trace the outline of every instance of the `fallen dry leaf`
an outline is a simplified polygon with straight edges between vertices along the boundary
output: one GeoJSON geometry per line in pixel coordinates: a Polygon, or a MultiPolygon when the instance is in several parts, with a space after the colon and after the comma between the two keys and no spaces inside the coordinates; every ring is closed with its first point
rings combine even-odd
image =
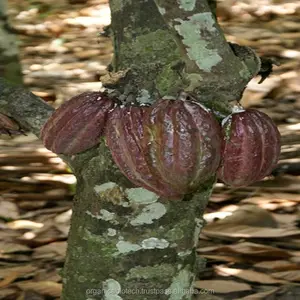
{"type": "Polygon", "coordinates": [[[257,227],[245,225],[225,224],[208,224],[201,232],[209,237],[228,238],[270,238],[279,239],[285,237],[300,235],[300,230],[296,229],[269,228],[257,227]]]}
{"type": "Polygon", "coordinates": [[[229,256],[221,255],[217,255],[201,254],[201,257],[203,257],[209,260],[219,261],[224,262],[240,262],[247,261],[247,259],[245,256],[243,260],[243,257],[229,256]]]}
{"type": "Polygon", "coordinates": [[[289,281],[293,281],[300,282],[300,269],[296,270],[294,270],[278,272],[271,273],[271,274],[273,277],[283,279],[289,281]]]}
{"type": "Polygon", "coordinates": [[[272,288],[272,289],[265,291],[252,294],[248,296],[236,299],[237,300],[253,300],[253,299],[257,300],[262,299],[266,299],[266,297],[274,294],[280,289],[278,288],[272,288]]]}
{"type": "Polygon", "coordinates": [[[255,271],[251,270],[239,269],[235,268],[231,268],[223,266],[215,266],[215,269],[218,275],[228,275],[232,276],[251,282],[256,282],[262,284],[270,284],[287,283],[285,282],[287,281],[274,278],[270,275],[255,271]]]}
{"type": "Polygon", "coordinates": [[[269,257],[283,258],[287,258],[292,255],[286,250],[266,245],[254,243],[246,242],[236,244],[230,245],[222,245],[207,247],[198,248],[197,251],[202,254],[203,253],[225,253],[228,255],[229,253],[238,254],[242,256],[247,256],[264,257],[271,258],[269,257]]]}
{"type": "Polygon", "coordinates": [[[35,292],[39,293],[43,295],[55,297],[59,297],[61,294],[62,289],[62,285],[59,283],[48,281],[40,281],[36,282],[30,281],[22,281],[24,282],[19,282],[14,284],[14,285],[23,290],[31,290],[35,292]]]}
{"type": "Polygon", "coordinates": [[[231,215],[226,217],[223,219],[217,221],[213,224],[220,224],[224,225],[231,224],[246,225],[258,227],[270,227],[274,228],[278,226],[278,225],[275,219],[273,218],[271,213],[261,208],[254,205],[244,205],[240,207],[235,211],[233,211],[231,215]]]}
{"type": "MultiPolygon", "coordinates": [[[[206,220],[210,222],[228,217],[221,228],[206,227],[212,230],[211,236],[200,233],[200,237],[204,252],[198,252],[210,260],[206,271],[212,273],[211,265],[226,262],[235,263],[234,268],[256,268],[286,276],[283,271],[296,271],[300,263],[299,240],[293,231],[299,222],[300,180],[300,93],[299,28],[300,6],[299,1],[273,0],[257,0],[249,1],[223,0],[218,2],[218,8],[227,40],[251,47],[260,55],[272,55],[282,64],[273,68],[273,73],[261,84],[257,84],[261,76],[256,76],[248,85],[243,95],[242,104],[265,112],[277,123],[282,135],[282,151],[278,168],[267,178],[246,188],[231,188],[217,183],[207,209],[206,220]],[[277,231],[255,231],[254,227],[274,228],[277,224],[277,231]],[[257,208],[242,212],[246,204],[254,204],[257,208]],[[238,242],[243,242],[228,245],[228,241],[238,242]],[[268,267],[268,263],[273,263],[273,268],[268,267]],[[270,216],[269,211],[277,211],[270,216]],[[256,243],[249,243],[254,238],[256,243]],[[256,262],[263,260],[260,265],[256,262]]],[[[24,72],[24,84],[56,108],[68,98],[85,91],[99,90],[102,86],[99,78],[107,73],[106,67],[112,59],[112,47],[110,38],[98,37],[96,33],[109,21],[107,0],[93,0],[84,5],[68,6],[67,1],[35,1],[32,6],[30,1],[9,0],[10,18],[15,29],[20,31],[20,55],[24,72]],[[40,10],[41,2],[46,2],[47,10],[40,10]]],[[[70,187],[74,192],[75,178],[68,171],[60,158],[44,148],[34,135],[30,134],[26,137],[0,139],[0,195],[4,194],[3,200],[15,205],[5,209],[4,220],[18,209],[23,215],[12,217],[43,224],[44,228],[26,229],[8,229],[4,221],[0,233],[1,247],[6,245],[7,253],[0,253],[1,267],[9,268],[13,265],[37,260],[41,268],[30,277],[32,282],[45,281],[59,281],[56,266],[61,265],[64,258],[66,242],[58,242],[67,237],[69,212],[71,205],[70,187]],[[14,252],[20,246],[16,240],[30,246],[14,252]]],[[[252,290],[249,284],[226,280],[221,285],[225,292],[235,293],[221,298],[210,294],[208,299],[238,299],[241,294],[253,293],[242,299],[284,299],[291,298],[298,299],[296,294],[291,294],[288,289],[275,295],[277,288],[263,286],[258,282],[252,290]],[[232,282],[236,289],[230,290],[232,282]]],[[[0,297],[21,300],[54,298],[32,290],[20,291],[13,282],[10,287],[1,289],[0,297]]],[[[213,276],[211,289],[216,290],[219,282],[213,276]]],[[[199,300],[205,298],[199,293],[199,300]]]]}
{"type": "Polygon", "coordinates": [[[18,252],[25,252],[32,251],[31,248],[28,247],[24,245],[18,243],[8,242],[0,242],[0,253],[2,254],[6,254],[18,252]]]}
{"type": "Polygon", "coordinates": [[[245,203],[254,204],[260,207],[261,208],[269,210],[277,210],[281,208],[292,207],[297,205],[298,204],[294,201],[289,201],[284,199],[278,198],[269,197],[263,196],[255,196],[257,197],[253,197],[247,198],[242,200],[241,203],[245,203]]]}
{"type": "Polygon", "coordinates": [[[28,275],[33,273],[38,268],[30,265],[24,265],[26,266],[21,266],[8,268],[4,268],[1,270],[0,271],[0,278],[2,278],[2,280],[0,282],[0,288],[6,287],[7,286],[18,278],[25,276],[23,275],[28,275]]]}
{"type": "Polygon", "coordinates": [[[290,270],[299,269],[300,271],[300,265],[286,260],[273,260],[269,261],[264,261],[254,264],[255,269],[256,268],[259,268],[273,270],[290,270]]]}
{"type": "Polygon", "coordinates": [[[60,258],[64,258],[66,253],[67,243],[66,241],[61,241],[63,242],[55,242],[45,245],[38,247],[34,249],[33,258],[39,259],[44,258],[56,258],[56,259],[60,258]]]}
{"type": "Polygon", "coordinates": [[[13,272],[11,273],[6,277],[2,280],[0,282],[0,288],[6,287],[7,286],[18,278],[18,274],[17,273],[13,273],[13,272]]]}
{"type": "Polygon", "coordinates": [[[44,225],[45,224],[35,222],[28,220],[17,220],[15,221],[14,221],[6,223],[6,225],[8,228],[17,230],[22,229],[38,229],[43,227],[44,225]]]}
{"type": "Polygon", "coordinates": [[[19,275],[17,276],[23,276],[23,275],[31,273],[37,270],[37,267],[30,265],[23,265],[25,266],[20,266],[5,268],[1,268],[0,273],[0,278],[4,278],[10,274],[11,273],[15,273],[19,275]]]}
{"type": "Polygon", "coordinates": [[[19,216],[19,212],[18,207],[14,202],[2,200],[0,196],[0,218],[7,219],[17,219],[19,216]]]}
{"type": "Polygon", "coordinates": [[[244,291],[248,291],[252,289],[250,285],[246,283],[240,283],[235,281],[229,280],[202,280],[198,281],[195,281],[194,286],[194,287],[198,289],[211,290],[215,293],[227,293],[244,291]]]}
{"type": "Polygon", "coordinates": [[[17,288],[1,288],[0,291],[0,299],[17,299],[17,295],[19,291],[18,290],[17,288]]]}

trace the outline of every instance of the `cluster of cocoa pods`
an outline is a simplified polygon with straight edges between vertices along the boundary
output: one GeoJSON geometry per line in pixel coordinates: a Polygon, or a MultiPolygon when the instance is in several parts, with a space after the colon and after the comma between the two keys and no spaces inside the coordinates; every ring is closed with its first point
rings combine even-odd
{"type": "Polygon", "coordinates": [[[55,153],[72,155],[86,150],[99,143],[101,136],[106,136],[106,141],[115,162],[126,177],[137,186],[141,186],[163,197],[174,199],[180,199],[185,195],[196,190],[217,173],[217,177],[226,184],[235,187],[246,186],[267,176],[276,165],[280,154],[280,134],[275,124],[267,115],[259,111],[252,109],[245,110],[240,107],[231,114],[220,124],[211,111],[195,101],[182,97],[175,99],[160,99],[151,106],[118,106],[115,101],[104,93],[98,92],[86,92],[71,99],[59,107],[46,122],[41,132],[41,137],[46,147],[55,153]]]}

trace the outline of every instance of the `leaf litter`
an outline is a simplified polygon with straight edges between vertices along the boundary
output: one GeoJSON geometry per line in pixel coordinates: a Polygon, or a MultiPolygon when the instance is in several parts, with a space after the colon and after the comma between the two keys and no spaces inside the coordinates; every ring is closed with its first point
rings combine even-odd
{"type": "MultiPolygon", "coordinates": [[[[280,63],[262,84],[258,84],[259,78],[255,78],[249,83],[241,102],[244,106],[258,109],[270,115],[277,124],[282,136],[282,151],[279,164],[270,176],[248,187],[236,189],[226,187],[221,183],[216,184],[204,218],[207,224],[201,233],[197,253],[208,260],[206,269],[197,275],[195,286],[197,299],[205,299],[201,290],[211,294],[211,299],[293,299],[287,295],[299,295],[299,289],[295,284],[299,281],[300,245],[299,234],[300,214],[299,210],[300,192],[300,7],[299,1],[271,0],[236,1],[224,0],[218,2],[218,14],[221,25],[229,41],[254,48],[259,55],[270,56],[280,63]]],[[[11,139],[1,136],[0,143],[0,270],[0,299],[60,299],[62,280],[59,274],[64,262],[67,236],[70,224],[72,197],[74,193],[75,179],[66,166],[56,155],[45,149],[32,134],[11,139]]],[[[107,74],[106,68],[112,57],[112,46],[109,38],[97,35],[102,28],[109,23],[107,0],[93,0],[84,5],[69,5],[66,1],[60,2],[52,0],[33,3],[29,8],[29,2],[12,0],[9,2],[11,24],[18,33],[21,41],[20,49],[25,85],[34,93],[55,107],[74,95],[89,90],[97,90],[101,88],[100,76],[107,74]]]]}

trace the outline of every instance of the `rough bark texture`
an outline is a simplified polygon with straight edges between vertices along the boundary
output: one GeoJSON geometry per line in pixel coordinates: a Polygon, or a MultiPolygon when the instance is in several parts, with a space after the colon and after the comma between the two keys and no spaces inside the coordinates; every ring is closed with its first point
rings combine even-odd
{"type": "Polygon", "coordinates": [[[3,77],[12,82],[17,83],[22,83],[22,75],[21,66],[19,61],[17,41],[16,37],[10,29],[7,17],[7,13],[6,0],[0,0],[0,41],[1,39],[0,48],[0,77],[3,77]]]}
{"type": "Polygon", "coordinates": [[[152,102],[160,96],[176,96],[180,90],[189,91],[197,96],[198,100],[219,113],[227,113],[227,101],[239,100],[248,81],[260,70],[260,60],[249,47],[238,47],[235,52],[226,41],[223,33],[218,24],[210,7],[215,8],[215,1],[196,1],[152,0],[144,1],[118,1],[114,0],[110,2],[112,14],[112,30],[114,34],[114,59],[112,65],[113,69],[124,77],[114,85],[108,80],[103,82],[109,87],[116,87],[122,93],[121,97],[127,98],[130,103],[134,99],[140,102],[152,102]]]}
{"type": "Polygon", "coordinates": [[[196,258],[195,249],[202,224],[201,216],[209,198],[210,192],[210,184],[204,189],[186,201],[158,201],[157,195],[140,188],[130,188],[130,184],[121,175],[117,169],[111,168],[112,164],[110,156],[106,151],[104,143],[98,148],[103,155],[87,161],[86,167],[74,171],[78,179],[78,192],[75,199],[74,211],[68,246],[68,253],[63,275],[64,279],[64,290],[63,299],[190,299],[193,281],[196,269],[196,258]]]}
{"type": "Polygon", "coordinates": [[[22,128],[30,131],[39,136],[41,128],[45,122],[50,116],[54,109],[49,105],[38,97],[27,91],[23,88],[7,82],[7,81],[0,77],[0,112],[13,118],[20,124],[22,128]]]}
{"type": "MultiPolygon", "coordinates": [[[[64,286],[62,300],[127,299],[191,299],[191,289],[198,264],[203,265],[203,259],[198,261],[195,251],[202,224],[202,215],[209,199],[214,178],[205,183],[195,194],[186,196],[183,201],[170,201],[166,199],[159,199],[157,195],[144,189],[135,187],[124,177],[113,163],[103,137],[100,145],[78,155],[70,157],[63,157],[73,170],[78,180],[65,266],[62,274],[64,286]]],[[[176,97],[179,91],[184,90],[193,93],[199,101],[206,104],[222,115],[228,110],[228,101],[238,98],[247,83],[259,68],[259,61],[250,49],[238,48],[234,50],[227,44],[210,8],[215,8],[215,1],[183,1],[123,0],[110,0],[115,55],[111,66],[114,72],[103,78],[105,86],[116,90],[122,100],[131,101],[135,100],[140,103],[152,103],[160,96],[176,97]]],[[[13,117],[23,126],[38,135],[40,128],[53,110],[33,95],[7,85],[4,81],[0,81],[0,112],[13,117]]]]}

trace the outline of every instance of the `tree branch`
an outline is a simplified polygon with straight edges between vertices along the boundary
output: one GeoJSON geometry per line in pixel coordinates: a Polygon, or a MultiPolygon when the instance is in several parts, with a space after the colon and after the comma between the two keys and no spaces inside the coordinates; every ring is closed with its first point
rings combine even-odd
{"type": "MultiPolygon", "coordinates": [[[[10,83],[0,77],[0,112],[16,120],[22,128],[30,131],[40,138],[40,130],[44,124],[53,112],[54,108],[46,103],[40,98],[36,96],[22,87],[10,83]]],[[[89,160],[99,154],[95,146],[87,151],[71,156],[63,155],[59,155],[69,166],[71,168],[75,175],[78,175],[89,160]]]]}
{"type": "Polygon", "coordinates": [[[28,91],[22,87],[16,86],[8,82],[2,78],[0,78],[0,112],[13,118],[20,124],[22,128],[26,129],[32,132],[39,137],[41,128],[46,121],[52,113],[54,109],[49,105],[41,99],[28,91]]]}

